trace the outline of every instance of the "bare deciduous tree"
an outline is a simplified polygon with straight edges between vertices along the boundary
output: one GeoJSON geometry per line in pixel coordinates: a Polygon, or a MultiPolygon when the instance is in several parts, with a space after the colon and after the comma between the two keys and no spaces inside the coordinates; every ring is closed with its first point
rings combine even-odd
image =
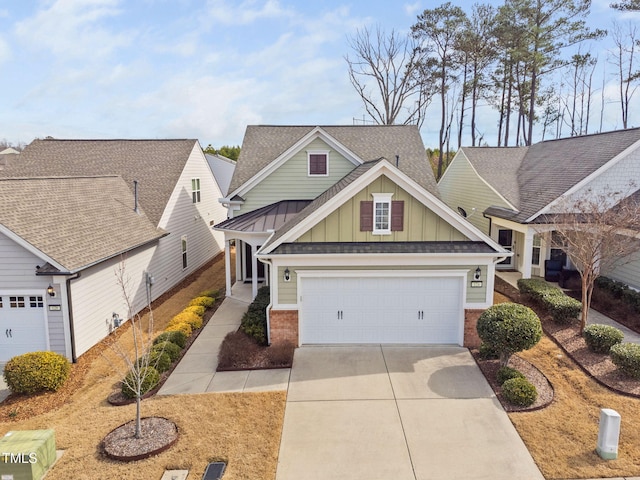
{"type": "Polygon", "coordinates": [[[422,88],[416,60],[419,52],[412,37],[404,37],[394,30],[388,35],[378,26],[374,34],[365,28],[358,31],[354,37],[349,38],[349,44],[354,53],[354,57],[344,56],[349,68],[349,77],[351,82],[364,104],[366,112],[377,124],[390,125],[399,123],[421,125],[424,119],[424,113],[431,100],[430,90],[422,88]]]}
{"type": "Polygon", "coordinates": [[[586,326],[595,281],[597,277],[610,271],[615,267],[630,261],[630,257],[640,250],[640,192],[634,185],[630,185],[626,192],[606,189],[599,192],[588,191],[576,199],[560,202],[556,210],[563,213],[549,214],[544,217],[545,226],[558,233],[552,243],[553,248],[562,248],[580,273],[582,282],[582,306],[581,331],[586,326]]]}
{"type": "Polygon", "coordinates": [[[616,66],[616,73],[619,89],[619,94],[623,126],[626,130],[628,124],[629,104],[638,86],[636,82],[640,76],[640,73],[633,70],[636,66],[637,56],[636,48],[638,44],[637,30],[636,26],[630,23],[628,26],[628,31],[623,32],[621,26],[614,22],[612,37],[615,45],[615,49],[611,54],[610,63],[616,66]]]}
{"type": "Polygon", "coordinates": [[[153,317],[148,294],[147,299],[148,314],[145,321],[140,313],[135,311],[132,301],[131,280],[126,274],[126,262],[124,256],[115,269],[116,282],[120,289],[127,309],[127,315],[129,320],[132,344],[126,344],[120,337],[111,342],[110,349],[122,362],[110,362],[120,375],[124,384],[135,394],[136,406],[135,431],[134,438],[141,438],[141,399],[145,392],[144,388],[149,374],[149,367],[155,367],[152,359],[151,350],[153,346],[153,330],[154,326],[153,317]]]}

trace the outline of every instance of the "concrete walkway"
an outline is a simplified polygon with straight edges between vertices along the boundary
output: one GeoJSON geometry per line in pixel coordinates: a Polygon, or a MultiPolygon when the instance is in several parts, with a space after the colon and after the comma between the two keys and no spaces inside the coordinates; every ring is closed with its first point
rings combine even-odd
{"type": "MultiPolygon", "coordinates": [[[[290,369],[254,370],[248,371],[216,372],[220,345],[227,334],[238,329],[242,316],[248,308],[249,300],[238,294],[241,299],[229,297],[225,299],[190,347],[159,391],[158,395],[186,394],[216,392],[248,392],[278,390],[287,390],[290,369]]],[[[243,285],[239,285],[238,290],[242,289],[243,285]]]]}
{"type": "Polygon", "coordinates": [[[331,478],[350,480],[388,479],[401,480],[445,479],[544,480],[525,446],[467,349],[460,347],[333,346],[329,347],[303,347],[296,349],[288,394],[277,470],[276,480],[317,480],[331,478]]]}

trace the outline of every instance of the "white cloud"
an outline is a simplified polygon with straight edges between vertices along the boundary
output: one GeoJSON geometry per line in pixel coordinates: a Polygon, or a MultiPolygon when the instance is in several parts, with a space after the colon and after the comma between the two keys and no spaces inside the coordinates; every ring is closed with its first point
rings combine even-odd
{"type": "Polygon", "coordinates": [[[0,65],[1,65],[6,62],[10,59],[12,55],[11,52],[11,48],[10,48],[8,43],[1,37],[0,38],[0,65]]]}
{"type": "Polygon", "coordinates": [[[119,33],[112,32],[103,25],[106,20],[122,13],[119,7],[120,0],[57,0],[44,9],[39,10],[35,15],[16,24],[16,34],[26,43],[38,50],[48,50],[66,59],[79,57],[86,58],[103,57],[117,49],[131,44],[134,36],[131,32],[119,33]]]}
{"type": "Polygon", "coordinates": [[[264,1],[254,0],[246,0],[240,3],[223,0],[209,0],[207,3],[208,18],[225,25],[232,25],[236,26],[245,25],[253,23],[257,20],[267,18],[288,18],[294,16],[293,11],[282,7],[277,0],[268,0],[264,1]]]}
{"type": "Polygon", "coordinates": [[[421,11],[422,9],[420,1],[411,4],[405,3],[403,6],[405,13],[410,16],[417,16],[421,11]]]}

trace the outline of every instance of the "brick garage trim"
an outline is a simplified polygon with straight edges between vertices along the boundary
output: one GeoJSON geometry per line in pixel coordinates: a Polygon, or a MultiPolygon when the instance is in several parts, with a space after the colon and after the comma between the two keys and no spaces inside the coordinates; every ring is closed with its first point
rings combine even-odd
{"type": "Polygon", "coordinates": [[[298,315],[298,310],[275,310],[271,309],[269,314],[270,330],[270,340],[272,345],[275,345],[289,343],[298,346],[299,342],[298,315]]]}
{"type": "Polygon", "coordinates": [[[479,316],[484,312],[484,309],[465,309],[464,326],[464,338],[463,343],[466,348],[476,348],[480,346],[481,342],[480,337],[478,336],[476,327],[479,316]]]}

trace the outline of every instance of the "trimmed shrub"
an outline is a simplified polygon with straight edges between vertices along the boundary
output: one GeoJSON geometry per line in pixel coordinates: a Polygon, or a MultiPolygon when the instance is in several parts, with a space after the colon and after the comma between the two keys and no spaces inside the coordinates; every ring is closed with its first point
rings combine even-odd
{"type": "MultiPolygon", "coordinates": [[[[158,372],[155,368],[150,366],[142,369],[139,373],[141,380],[142,378],[141,387],[141,395],[143,395],[155,387],[159,382],[160,376],[158,372]]],[[[136,392],[128,385],[135,385],[136,372],[129,371],[122,384],[122,394],[128,398],[136,398],[136,392]]]]}
{"type": "Polygon", "coordinates": [[[188,306],[202,306],[206,308],[211,308],[215,303],[215,299],[205,296],[199,296],[201,297],[196,297],[189,302],[188,306]]]}
{"type": "Polygon", "coordinates": [[[8,387],[12,392],[17,393],[33,394],[44,391],[56,391],[64,384],[70,373],[70,365],[67,359],[63,356],[54,352],[48,351],[38,351],[23,354],[12,358],[6,363],[3,376],[8,387]]]}
{"type": "Polygon", "coordinates": [[[512,378],[505,381],[502,385],[502,392],[506,401],[514,405],[524,407],[532,405],[537,400],[537,391],[534,385],[533,385],[525,378],[512,378]]]}
{"type": "Polygon", "coordinates": [[[202,306],[197,306],[193,305],[195,306],[190,306],[185,308],[182,312],[186,312],[193,313],[201,317],[203,317],[206,311],[206,308],[202,306]]]}
{"type": "Polygon", "coordinates": [[[192,329],[191,325],[185,322],[180,322],[178,323],[170,324],[165,328],[165,332],[170,332],[177,331],[181,332],[187,337],[189,337],[192,333],[192,329]]]}
{"type": "Polygon", "coordinates": [[[209,297],[215,299],[218,297],[218,291],[216,290],[210,289],[199,293],[198,296],[199,297],[209,297]]]}
{"type": "Polygon", "coordinates": [[[580,315],[582,308],[581,302],[564,294],[562,290],[545,282],[544,280],[538,279],[519,279],[517,283],[520,292],[528,296],[548,310],[555,322],[564,323],[570,323],[580,315]]]}
{"type": "Polygon", "coordinates": [[[153,345],[152,350],[153,351],[165,352],[169,357],[172,362],[176,361],[179,357],[182,349],[177,344],[167,341],[163,341],[157,343],[153,345]]]}
{"type": "Polygon", "coordinates": [[[241,322],[240,330],[252,337],[262,345],[266,345],[267,341],[266,324],[266,309],[270,301],[270,296],[269,287],[266,286],[259,289],[256,297],[249,306],[247,311],[243,316],[241,322]]]}
{"type": "Polygon", "coordinates": [[[186,345],[187,339],[189,337],[180,331],[165,331],[156,337],[153,341],[154,345],[158,344],[162,342],[170,342],[176,345],[182,350],[186,345]]]}
{"type": "Polygon", "coordinates": [[[489,345],[483,342],[479,348],[479,352],[480,358],[487,360],[493,359],[497,359],[500,357],[499,353],[496,349],[489,345]]]}
{"type": "Polygon", "coordinates": [[[503,366],[497,371],[496,379],[499,385],[503,385],[505,381],[514,378],[526,378],[523,374],[516,369],[507,366],[503,366]]]}
{"type": "Polygon", "coordinates": [[[512,303],[503,303],[494,305],[483,312],[480,316],[477,323],[477,331],[482,341],[499,353],[502,366],[506,366],[510,357],[514,353],[531,348],[538,343],[542,336],[542,328],[539,318],[530,308],[523,305],[512,303]]]}
{"type": "Polygon", "coordinates": [[[584,327],[583,336],[588,347],[592,352],[607,354],[613,345],[621,343],[624,336],[623,332],[617,328],[609,325],[593,324],[584,327]]]}
{"type": "Polygon", "coordinates": [[[636,379],[640,379],[640,345],[632,343],[618,343],[620,344],[613,345],[610,350],[610,356],[613,363],[626,375],[636,379]]]}
{"type": "Polygon", "coordinates": [[[192,312],[188,312],[184,310],[172,318],[168,325],[170,326],[182,323],[186,323],[194,330],[202,327],[203,321],[202,317],[192,312]]]}
{"type": "MultiPolygon", "coordinates": [[[[161,350],[157,350],[152,348],[149,353],[148,365],[156,369],[158,373],[162,373],[166,371],[171,367],[172,361],[169,355],[161,350]]],[[[140,359],[137,361],[138,367],[141,367],[146,363],[140,359]]]]}

